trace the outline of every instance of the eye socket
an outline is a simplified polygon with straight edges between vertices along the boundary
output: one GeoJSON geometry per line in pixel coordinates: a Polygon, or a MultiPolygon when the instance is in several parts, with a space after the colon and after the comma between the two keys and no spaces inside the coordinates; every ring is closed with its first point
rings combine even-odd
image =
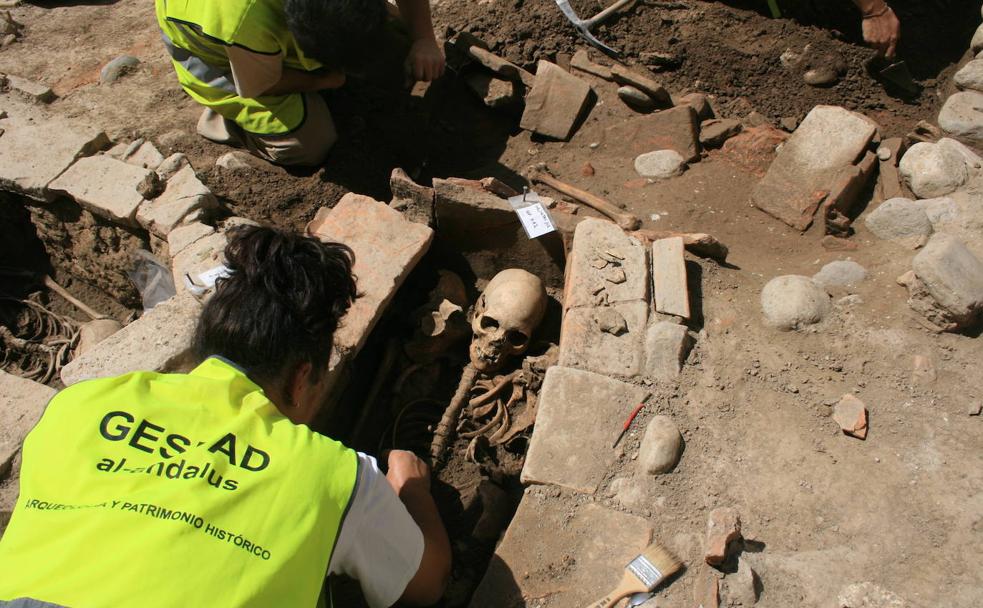
{"type": "Polygon", "coordinates": [[[494,319],[490,317],[486,316],[482,316],[480,320],[480,325],[482,329],[490,330],[491,329],[496,329],[499,327],[499,323],[494,319]]]}
{"type": "Polygon", "coordinates": [[[511,330],[506,333],[506,338],[511,345],[515,347],[521,347],[527,342],[528,338],[527,336],[520,332],[515,330],[511,330]]]}

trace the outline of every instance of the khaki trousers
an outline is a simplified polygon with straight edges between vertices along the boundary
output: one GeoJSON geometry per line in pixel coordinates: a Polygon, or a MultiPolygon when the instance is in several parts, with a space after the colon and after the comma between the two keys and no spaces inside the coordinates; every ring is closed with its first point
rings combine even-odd
{"type": "Polygon", "coordinates": [[[254,155],[275,164],[289,166],[317,166],[323,164],[331,148],[337,140],[337,133],[329,110],[322,96],[317,93],[304,93],[306,114],[304,122],[292,132],[282,135],[264,135],[247,132],[233,121],[225,118],[210,108],[204,110],[197,124],[198,135],[217,143],[236,146],[245,148],[254,155]]]}

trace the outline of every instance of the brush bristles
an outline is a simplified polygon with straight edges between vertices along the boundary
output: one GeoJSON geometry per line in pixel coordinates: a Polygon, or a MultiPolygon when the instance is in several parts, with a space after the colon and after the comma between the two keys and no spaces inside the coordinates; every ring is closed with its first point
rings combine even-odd
{"type": "Polygon", "coordinates": [[[682,564],[672,553],[657,543],[653,543],[644,552],[629,563],[627,569],[635,575],[651,592],[661,581],[677,572],[682,564]]]}

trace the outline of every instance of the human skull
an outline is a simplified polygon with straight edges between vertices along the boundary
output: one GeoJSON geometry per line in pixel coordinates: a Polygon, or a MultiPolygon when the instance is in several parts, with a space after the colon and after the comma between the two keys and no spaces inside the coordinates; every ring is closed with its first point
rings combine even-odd
{"type": "Polygon", "coordinates": [[[474,337],[470,349],[471,364],[481,373],[496,372],[510,356],[523,353],[529,346],[532,334],[543,318],[547,303],[547,297],[544,286],[540,278],[524,270],[518,269],[506,269],[493,277],[477,301],[472,322],[474,337]]]}

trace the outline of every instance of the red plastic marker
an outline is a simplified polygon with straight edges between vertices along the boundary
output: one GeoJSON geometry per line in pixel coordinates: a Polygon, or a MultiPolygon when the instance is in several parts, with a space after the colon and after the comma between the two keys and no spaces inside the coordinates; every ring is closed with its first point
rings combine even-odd
{"type": "Polygon", "coordinates": [[[622,430],[612,446],[612,449],[616,447],[628,430],[636,417],[643,408],[647,401],[652,397],[652,393],[648,393],[639,404],[631,413],[625,422],[622,430]]]}

